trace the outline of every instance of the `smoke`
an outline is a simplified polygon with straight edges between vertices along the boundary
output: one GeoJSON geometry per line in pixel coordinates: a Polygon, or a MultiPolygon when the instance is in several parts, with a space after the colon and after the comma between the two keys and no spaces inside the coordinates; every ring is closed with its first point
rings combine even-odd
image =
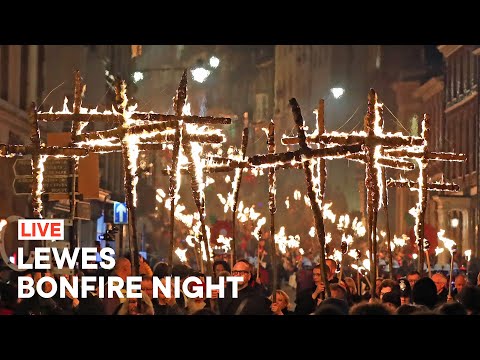
{"type": "Polygon", "coordinates": [[[200,103],[200,107],[199,116],[203,117],[206,116],[207,112],[207,105],[206,107],[207,102],[206,95],[204,95],[201,100],[200,103]]]}

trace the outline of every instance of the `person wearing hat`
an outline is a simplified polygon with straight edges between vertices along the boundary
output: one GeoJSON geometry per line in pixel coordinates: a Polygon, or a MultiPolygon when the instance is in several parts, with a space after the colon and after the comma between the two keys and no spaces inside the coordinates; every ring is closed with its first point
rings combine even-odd
{"type": "Polygon", "coordinates": [[[412,303],[411,302],[411,294],[412,290],[410,284],[410,283],[405,277],[398,279],[398,282],[400,290],[400,295],[401,305],[408,304],[412,303]]]}

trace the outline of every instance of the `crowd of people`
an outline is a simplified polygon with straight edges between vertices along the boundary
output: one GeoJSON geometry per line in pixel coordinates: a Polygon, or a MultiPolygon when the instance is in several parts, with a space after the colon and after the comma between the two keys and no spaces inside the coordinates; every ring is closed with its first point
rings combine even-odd
{"type": "MultiPolygon", "coordinates": [[[[158,291],[158,297],[153,297],[154,277],[158,277],[164,287],[169,283],[165,280],[170,276],[180,278],[181,282],[194,275],[205,284],[206,275],[184,264],[170,265],[164,262],[150,264],[140,256],[141,298],[120,297],[114,292],[112,297],[98,297],[99,289],[88,291],[86,297],[76,298],[67,291],[63,299],[56,293],[47,299],[36,292],[30,298],[19,298],[16,279],[20,276],[30,276],[36,284],[43,277],[51,277],[58,282],[61,276],[44,271],[30,270],[18,273],[5,266],[0,269],[0,315],[221,315],[399,315],[416,314],[473,315],[480,314],[480,274],[473,283],[462,271],[455,275],[452,285],[443,272],[435,272],[430,276],[422,276],[418,271],[411,271],[405,276],[396,276],[392,279],[379,277],[376,282],[376,292],[371,294],[368,278],[361,276],[352,276],[347,272],[338,273],[338,264],[332,259],[327,259],[327,283],[323,283],[320,268],[310,252],[300,257],[283,257],[279,264],[277,287],[273,292],[272,277],[260,276],[259,266],[246,259],[238,259],[232,268],[228,262],[220,259],[213,261],[213,278],[217,285],[222,277],[233,276],[243,277],[238,284],[238,297],[233,296],[230,283],[226,281],[224,297],[218,297],[218,290],[214,290],[211,297],[199,296],[194,298],[186,296],[180,289],[181,296],[174,296],[174,282],[171,282],[172,290],[169,297],[158,291]]],[[[125,281],[132,273],[132,264],[128,257],[117,257],[114,268],[110,271],[100,270],[81,272],[75,276],[117,276],[125,281]]],[[[44,291],[48,293],[51,282],[44,282],[44,291]]]]}

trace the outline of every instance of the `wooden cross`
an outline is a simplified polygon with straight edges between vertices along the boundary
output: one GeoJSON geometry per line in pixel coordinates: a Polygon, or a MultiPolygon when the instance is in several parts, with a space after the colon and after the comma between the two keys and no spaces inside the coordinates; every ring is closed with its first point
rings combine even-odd
{"type": "MultiPolygon", "coordinates": [[[[103,114],[77,114],[73,121],[77,123],[100,120],[111,121],[119,125],[115,129],[79,134],[79,125],[73,140],[78,147],[87,149],[92,152],[107,152],[122,151],[124,167],[126,200],[128,211],[131,246],[134,274],[138,273],[137,249],[135,208],[136,204],[136,192],[135,188],[137,180],[136,165],[136,157],[139,150],[147,150],[163,148],[165,144],[173,142],[173,155],[172,174],[170,181],[171,216],[174,217],[175,199],[178,191],[176,177],[180,145],[189,161],[189,169],[191,173],[197,173],[197,165],[193,159],[199,155],[192,152],[192,143],[219,143],[224,141],[224,136],[219,134],[206,132],[190,133],[187,129],[187,124],[205,125],[220,124],[230,124],[231,118],[188,116],[182,113],[186,102],[187,71],[185,69],[174,101],[175,115],[166,115],[154,113],[133,112],[127,108],[126,85],[122,81],[117,88],[117,99],[120,104],[119,111],[103,114]]],[[[202,186],[204,180],[192,177],[192,188],[194,199],[200,214],[203,239],[206,249],[208,249],[205,222],[205,203],[202,186]]],[[[45,113],[45,118],[59,121],[69,119],[68,114],[57,114],[45,113]]],[[[210,258],[207,257],[208,268],[207,273],[211,272],[210,258]]],[[[173,245],[173,220],[172,223],[171,248],[173,245]]],[[[171,250],[169,260],[171,266],[173,252],[171,250]]]]}

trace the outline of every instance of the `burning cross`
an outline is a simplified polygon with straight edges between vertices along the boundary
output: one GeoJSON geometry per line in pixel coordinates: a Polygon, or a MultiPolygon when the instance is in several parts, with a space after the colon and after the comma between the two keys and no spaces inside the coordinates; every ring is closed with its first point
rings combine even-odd
{"type": "MultiPolygon", "coordinates": [[[[138,273],[139,264],[137,259],[138,249],[136,234],[135,210],[136,206],[136,185],[138,180],[137,161],[139,151],[163,148],[165,144],[173,142],[173,156],[172,173],[170,180],[171,215],[174,216],[175,202],[178,193],[177,180],[177,173],[179,153],[181,148],[189,161],[189,169],[192,174],[202,174],[197,168],[199,162],[199,149],[192,150],[192,144],[205,143],[219,143],[224,141],[224,136],[218,133],[201,131],[190,132],[186,125],[229,124],[232,119],[222,118],[191,116],[184,114],[186,99],[187,74],[185,70],[174,100],[175,115],[167,115],[152,113],[134,112],[131,106],[127,108],[126,85],[122,81],[117,88],[117,98],[121,103],[119,107],[119,112],[115,111],[101,114],[96,112],[84,114],[76,114],[73,118],[75,123],[87,122],[91,119],[95,121],[101,120],[114,122],[118,124],[116,128],[108,130],[81,134],[81,126],[76,126],[75,135],[72,139],[78,147],[86,149],[92,152],[108,152],[121,151],[123,156],[126,200],[128,210],[131,246],[134,274],[138,273]]],[[[202,236],[206,250],[208,249],[205,222],[205,201],[203,193],[204,182],[202,178],[195,175],[192,179],[192,189],[195,202],[199,211],[202,228],[202,236]]],[[[47,120],[72,120],[72,114],[59,114],[47,113],[43,114],[47,120]]],[[[208,272],[211,272],[210,257],[207,257],[208,272]]],[[[173,252],[172,248],[169,259],[171,266],[173,252]]],[[[173,220],[172,228],[171,247],[173,244],[173,220]]]]}
{"type": "MultiPolygon", "coordinates": [[[[364,121],[364,132],[351,134],[334,132],[330,133],[323,133],[324,127],[318,126],[318,133],[307,137],[308,142],[334,146],[340,144],[358,143],[363,145],[364,153],[351,154],[345,158],[349,159],[364,162],[366,166],[366,177],[365,182],[367,191],[368,217],[368,235],[370,251],[370,266],[373,289],[371,293],[375,293],[375,283],[377,263],[376,222],[378,210],[382,204],[387,208],[386,182],[382,167],[389,167],[407,170],[413,170],[413,164],[402,159],[402,157],[409,158],[418,156],[420,158],[434,160],[452,160],[459,161],[463,160],[465,156],[445,153],[433,153],[426,150],[428,129],[423,132],[423,137],[405,136],[399,134],[383,133],[383,126],[382,105],[378,104],[376,92],[371,88],[368,98],[368,109],[364,121]],[[389,148],[403,147],[403,150],[389,149],[384,149],[389,148]],[[382,199],[380,199],[380,183],[382,187],[382,199]],[[417,147],[421,150],[416,151],[417,147]]],[[[417,238],[423,238],[423,221],[419,219],[424,216],[426,205],[426,191],[421,194],[421,212],[417,212],[416,226],[417,238]],[[417,230],[421,230],[421,235],[417,230]]],[[[422,164],[419,175],[419,183],[426,184],[426,174],[422,164]]],[[[287,145],[299,143],[298,138],[282,138],[282,143],[287,145]]],[[[453,186],[450,184],[431,184],[432,188],[437,187],[442,190],[447,190],[453,186]]],[[[390,243],[390,236],[387,221],[387,236],[390,261],[392,266],[392,259],[390,243]]],[[[400,185],[405,187],[402,182],[390,182],[390,186],[400,185]]],[[[422,257],[420,261],[423,261],[423,243],[420,243],[420,253],[422,257]]]]}
{"type": "MultiPolygon", "coordinates": [[[[269,208],[272,219],[271,223],[272,235],[272,239],[274,236],[274,214],[276,210],[275,203],[275,169],[280,167],[285,168],[290,167],[304,169],[307,183],[307,192],[312,208],[314,214],[315,226],[320,245],[321,257],[320,255],[322,277],[325,284],[327,280],[325,256],[325,234],[322,209],[318,200],[313,181],[313,160],[315,159],[328,157],[333,158],[341,158],[361,151],[361,146],[357,144],[339,145],[326,148],[312,149],[307,145],[304,129],[304,124],[300,109],[296,100],[291,98],[290,103],[292,109],[294,120],[298,130],[298,141],[301,145],[299,150],[280,153],[275,153],[274,136],[274,126],[272,121],[269,127],[268,140],[269,154],[265,155],[255,155],[247,159],[242,161],[226,158],[212,158],[228,165],[219,167],[222,171],[231,170],[235,168],[269,168],[269,208]]],[[[330,290],[327,286],[326,291],[328,296],[330,296],[330,290]]],[[[212,165],[209,169],[215,171],[216,167],[212,165]]]]}
{"type": "MultiPolygon", "coordinates": [[[[29,145],[12,145],[0,144],[0,157],[20,157],[26,155],[32,155],[31,161],[33,181],[32,186],[32,205],[34,218],[42,218],[42,214],[43,206],[41,196],[43,192],[43,181],[44,163],[48,157],[79,157],[86,156],[89,152],[85,149],[81,149],[69,147],[46,146],[41,143],[40,134],[38,123],[38,115],[35,103],[32,103],[29,115],[31,122],[31,133],[29,145]]],[[[75,188],[71,190],[75,193],[75,188]]]]}
{"type": "MultiPolygon", "coordinates": [[[[466,155],[447,152],[434,152],[429,150],[428,145],[430,138],[430,116],[425,113],[422,123],[422,137],[423,141],[421,145],[414,148],[392,149],[386,150],[386,154],[399,158],[412,158],[416,160],[419,168],[418,180],[416,182],[402,179],[398,180],[390,179],[386,182],[388,187],[406,187],[414,191],[418,191],[418,196],[419,200],[416,207],[415,226],[414,228],[415,232],[416,242],[419,249],[419,265],[418,270],[423,275],[424,261],[424,226],[425,214],[427,203],[427,191],[459,191],[459,185],[452,183],[434,183],[428,182],[427,175],[427,168],[430,161],[466,161],[466,155]]],[[[430,270],[429,258],[427,258],[428,269],[430,270]]]]}

